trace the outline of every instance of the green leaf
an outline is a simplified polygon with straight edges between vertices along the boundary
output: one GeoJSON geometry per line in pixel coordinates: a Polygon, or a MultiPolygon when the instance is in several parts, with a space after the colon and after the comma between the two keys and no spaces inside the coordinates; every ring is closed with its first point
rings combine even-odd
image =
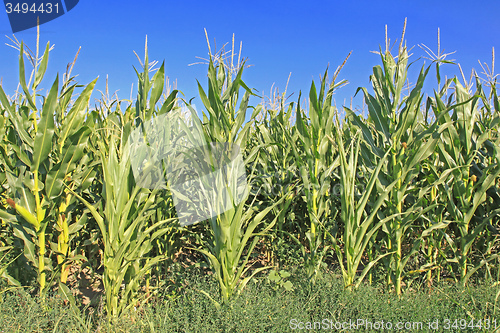
{"type": "Polygon", "coordinates": [[[281,277],[285,279],[286,278],[290,277],[291,275],[290,273],[284,270],[280,270],[280,273],[281,277]]]}
{"type": "Polygon", "coordinates": [[[34,172],[37,172],[40,165],[48,156],[52,148],[52,142],[55,129],[54,118],[54,114],[57,103],[58,85],[58,77],[57,77],[44,103],[40,120],[34,142],[33,162],[31,167],[34,172]]]}
{"type": "Polygon", "coordinates": [[[288,291],[289,291],[293,290],[293,286],[292,282],[288,281],[287,280],[284,284],[283,282],[283,287],[288,291]]]}
{"type": "Polygon", "coordinates": [[[22,240],[24,244],[24,249],[23,253],[26,258],[36,267],[38,267],[38,257],[35,250],[35,245],[33,241],[36,235],[30,235],[26,229],[22,225],[18,223],[12,224],[13,230],[14,235],[18,238],[22,240]]]}
{"type": "Polygon", "coordinates": [[[158,114],[159,115],[165,114],[166,113],[170,111],[175,105],[176,98],[177,96],[178,90],[173,90],[166,99],[161,108],[158,114]]]}
{"type": "Polygon", "coordinates": [[[76,131],[78,131],[81,127],[86,115],[86,110],[88,106],[89,101],[97,80],[97,78],[88,84],[80,94],[70,110],[64,118],[61,125],[61,132],[59,136],[59,146],[61,150],[65,143],[67,138],[76,131]]]}
{"type": "Polygon", "coordinates": [[[42,60],[37,70],[37,71],[33,85],[33,90],[37,90],[36,89],[41,82],[43,78],[47,68],[49,53],[50,46],[50,42],[47,42],[47,44],[43,55],[42,60]]]}
{"type": "Polygon", "coordinates": [[[77,163],[82,157],[84,153],[84,149],[86,145],[91,132],[87,126],[84,126],[77,132],[72,135],[66,144],[63,150],[63,154],[61,157],[61,161],[52,167],[47,176],[45,184],[46,193],[47,197],[51,200],[59,196],[62,191],[62,183],[65,177],[77,167],[77,163]]]}
{"type": "Polygon", "coordinates": [[[150,110],[154,110],[156,104],[161,96],[161,95],[163,91],[165,78],[164,71],[164,61],[161,66],[158,70],[154,75],[152,79],[152,84],[153,84],[151,92],[151,94],[149,102],[149,106],[150,110]]]}
{"type": "Polygon", "coordinates": [[[25,94],[26,99],[27,99],[31,109],[35,111],[36,111],[36,107],[33,101],[33,100],[26,83],[25,71],[24,58],[24,45],[22,41],[21,44],[20,50],[19,65],[19,70],[20,84],[25,94]]]}

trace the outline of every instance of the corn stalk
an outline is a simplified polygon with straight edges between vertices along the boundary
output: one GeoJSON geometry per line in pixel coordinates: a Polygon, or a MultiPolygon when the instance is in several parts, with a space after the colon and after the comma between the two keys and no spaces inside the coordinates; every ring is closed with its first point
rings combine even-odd
{"type": "Polygon", "coordinates": [[[295,161],[302,180],[309,222],[305,236],[309,245],[307,249],[294,237],[296,241],[301,247],[305,261],[305,265],[309,279],[314,282],[324,264],[323,260],[327,252],[331,247],[325,244],[325,239],[328,234],[335,226],[333,221],[336,214],[331,205],[331,187],[332,173],[339,164],[338,158],[335,157],[336,148],[329,138],[334,137],[334,120],[338,110],[332,103],[334,90],[344,85],[346,81],[335,83],[335,79],[343,65],[335,72],[332,82],[327,86],[327,79],[328,70],[326,70],[318,93],[313,80],[309,95],[309,121],[308,123],[300,107],[300,96],[297,104],[295,125],[298,135],[297,143],[288,132],[287,136],[295,157],[295,161]]]}
{"type": "Polygon", "coordinates": [[[106,296],[106,306],[108,315],[110,319],[119,317],[123,312],[135,306],[139,300],[139,290],[142,279],[151,268],[166,257],[162,256],[148,257],[149,253],[155,240],[171,230],[170,224],[176,219],[155,221],[150,225],[150,219],[153,214],[156,200],[157,189],[149,190],[141,188],[135,184],[130,162],[130,152],[127,146],[122,146],[120,158],[113,140],[109,149],[109,156],[101,154],[104,188],[104,211],[100,213],[93,205],[68,187],[69,191],[84,203],[98,224],[104,246],[103,262],[104,268],[103,282],[106,296]]]}
{"type": "Polygon", "coordinates": [[[423,195],[431,188],[420,189],[415,186],[415,180],[420,171],[420,163],[432,155],[438,143],[440,133],[450,126],[451,122],[444,123],[439,127],[436,121],[426,129],[421,124],[421,107],[423,96],[421,91],[429,69],[422,66],[415,87],[409,91],[409,96],[403,96],[402,92],[407,80],[408,64],[408,51],[401,40],[399,48],[397,59],[393,57],[389,50],[379,52],[383,66],[375,66],[371,78],[373,88],[375,95],[370,95],[365,88],[357,89],[363,91],[365,100],[368,106],[369,116],[368,122],[371,128],[364,124],[361,120],[352,110],[346,109],[350,120],[362,131],[365,143],[365,156],[371,156],[364,160],[367,165],[374,164],[382,157],[384,152],[390,149],[390,154],[386,165],[382,171],[382,184],[388,184],[397,181],[389,196],[389,201],[382,211],[383,219],[388,216],[394,217],[381,228],[385,232],[387,250],[393,253],[386,265],[389,269],[388,276],[388,284],[394,283],[397,294],[401,294],[401,287],[404,268],[410,257],[417,252],[421,242],[420,238],[415,239],[408,253],[403,253],[403,245],[409,229],[413,228],[415,219],[429,209],[422,206],[421,201],[423,195]],[[409,193],[413,193],[414,200],[407,200],[409,193]]]}
{"type": "MultiPolygon", "coordinates": [[[[200,96],[206,110],[203,114],[204,127],[199,129],[204,135],[200,155],[206,159],[193,164],[193,170],[198,170],[200,179],[204,179],[203,174],[208,170],[215,175],[212,185],[206,184],[214,189],[203,191],[211,210],[216,214],[208,219],[211,229],[211,238],[199,251],[207,257],[212,269],[219,284],[222,301],[227,302],[234,294],[239,294],[255,274],[270,267],[261,267],[249,272],[250,266],[246,265],[260,237],[266,235],[276,222],[277,217],[263,227],[267,215],[281,200],[266,208],[258,207],[254,200],[248,205],[251,179],[242,179],[242,166],[234,158],[239,151],[245,151],[252,124],[259,109],[255,109],[250,119],[244,126],[251,91],[244,83],[241,78],[244,67],[244,62],[233,72],[233,68],[211,54],[208,71],[208,95],[198,82],[200,96]],[[244,88],[245,92],[238,106],[240,88],[244,88]]],[[[247,163],[255,159],[259,149],[253,149],[244,161],[247,163]]],[[[200,126],[195,110],[188,106],[191,110],[194,126],[200,126]]],[[[206,292],[202,291],[205,295],[209,296],[206,292]]]]}
{"type": "MultiPolygon", "coordinates": [[[[19,67],[20,81],[23,91],[18,100],[11,103],[0,86],[0,102],[9,122],[8,147],[15,153],[3,161],[10,193],[7,202],[14,212],[26,222],[12,221],[15,235],[23,241],[25,246],[25,257],[37,268],[40,293],[45,293],[47,286],[47,273],[61,271],[61,281],[66,282],[68,270],[67,264],[69,260],[74,260],[80,257],[70,255],[69,243],[72,237],[82,226],[83,219],[78,219],[67,210],[72,198],[63,189],[63,184],[76,168],[89,164],[84,152],[90,131],[84,122],[85,112],[95,81],[86,86],[75,102],[70,105],[72,94],[76,86],[70,75],[70,69],[66,74],[60,94],[58,91],[59,77],[55,80],[47,96],[43,101],[41,111],[37,107],[35,98],[38,86],[42,80],[47,66],[50,47],[48,42],[42,57],[34,57],[24,50],[24,45],[19,43],[20,54],[19,67]],[[50,259],[47,255],[47,248],[54,236],[58,238],[54,251],[57,255],[58,269],[54,270],[50,259]],[[24,59],[25,54],[30,55],[34,66],[32,75],[33,81],[26,83],[24,59]],[[34,253],[37,246],[39,253],[34,253]]],[[[74,180],[83,181],[79,176],[74,180]]],[[[52,275],[51,280],[56,276],[52,275]]]]}
{"type": "Polygon", "coordinates": [[[456,103],[446,105],[437,92],[431,103],[437,116],[442,122],[452,121],[457,125],[448,128],[442,141],[438,146],[440,158],[446,167],[453,170],[450,180],[443,185],[448,201],[447,210],[454,222],[455,238],[453,239],[446,232],[444,235],[455,257],[448,261],[457,263],[460,277],[461,284],[465,285],[469,277],[468,270],[470,263],[470,255],[474,242],[491,222],[493,216],[483,216],[481,207],[486,200],[488,196],[498,196],[498,191],[495,185],[500,174],[499,157],[499,150],[500,139],[493,140],[491,129],[487,129],[481,132],[477,133],[478,109],[478,103],[480,99],[481,83],[477,82],[478,94],[472,95],[455,79],[450,79],[454,84],[456,103]],[[490,164],[485,163],[483,148],[491,158],[490,164]],[[453,113],[449,114],[452,109],[453,113]]]}
{"type": "Polygon", "coordinates": [[[379,210],[387,199],[396,183],[395,181],[378,194],[375,202],[367,212],[367,204],[373,196],[372,192],[381,170],[385,164],[390,151],[387,151],[376,167],[371,173],[367,184],[362,184],[363,193],[356,193],[359,185],[357,179],[358,159],[360,152],[360,131],[356,133],[350,144],[350,152],[345,151],[343,139],[343,133],[339,123],[337,121],[336,140],[338,144],[340,161],[341,209],[340,219],[343,223],[343,252],[336,237],[332,235],[334,246],[342,272],[345,288],[351,290],[358,287],[370,269],[381,259],[392,253],[387,253],[372,259],[364,268],[360,276],[356,279],[357,272],[368,244],[375,233],[394,216],[390,216],[374,223],[379,210]]]}
{"type": "MultiPolygon", "coordinates": [[[[288,233],[294,232],[292,223],[297,221],[297,213],[291,208],[298,203],[300,190],[295,158],[291,147],[288,143],[287,132],[293,131],[293,126],[290,119],[295,105],[290,103],[286,111],[282,100],[280,110],[266,110],[262,121],[255,126],[255,145],[260,149],[257,162],[257,177],[255,177],[255,187],[263,189],[259,192],[259,199],[266,201],[266,205],[271,205],[285,197],[287,198],[272,209],[273,216],[277,216],[277,226],[269,239],[268,258],[271,262],[277,259],[275,255],[280,245],[279,241],[288,233]]],[[[292,135],[296,140],[297,132],[292,135]]]]}

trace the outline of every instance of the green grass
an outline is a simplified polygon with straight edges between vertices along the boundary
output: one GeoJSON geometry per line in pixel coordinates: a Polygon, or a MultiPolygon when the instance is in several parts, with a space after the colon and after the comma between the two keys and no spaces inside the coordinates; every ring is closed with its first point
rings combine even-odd
{"type": "MultiPolygon", "coordinates": [[[[406,293],[399,297],[393,293],[386,293],[383,287],[371,286],[364,284],[355,292],[345,292],[340,274],[323,274],[314,286],[309,283],[304,270],[293,270],[290,278],[295,288],[291,291],[274,288],[264,275],[252,281],[241,295],[222,305],[218,310],[206,296],[195,290],[202,289],[217,295],[218,287],[216,281],[199,272],[178,272],[175,277],[185,285],[175,299],[164,289],[164,294],[138,310],[133,316],[126,314],[109,325],[100,306],[84,310],[88,315],[76,313],[56,295],[47,298],[48,311],[37,297],[33,297],[24,291],[8,292],[3,295],[0,311],[0,332],[181,332],[292,332],[291,323],[319,322],[325,319],[342,322],[360,319],[373,322],[421,322],[425,325],[436,320],[442,325],[446,319],[484,320],[496,318],[500,325],[499,309],[495,304],[495,292],[489,284],[474,284],[465,289],[444,283],[434,286],[432,292],[426,288],[406,293]]],[[[482,331],[477,329],[453,330],[438,329],[442,332],[453,332],[482,331]]]]}

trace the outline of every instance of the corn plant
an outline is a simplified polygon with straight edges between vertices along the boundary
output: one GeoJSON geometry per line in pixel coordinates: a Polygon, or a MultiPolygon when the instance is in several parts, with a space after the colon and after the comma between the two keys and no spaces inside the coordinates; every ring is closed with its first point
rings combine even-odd
{"type": "MultiPolygon", "coordinates": [[[[296,213],[292,209],[299,199],[297,194],[300,193],[299,184],[300,180],[297,177],[297,170],[295,162],[295,158],[291,147],[288,143],[288,139],[286,133],[293,131],[293,126],[291,122],[291,118],[294,107],[294,103],[290,103],[286,111],[282,100],[279,110],[266,110],[263,119],[255,127],[255,145],[260,149],[257,163],[258,173],[255,179],[255,187],[258,189],[262,188],[260,195],[264,201],[271,205],[282,198],[288,196],[281,204],[275,206],[271,213],[273,216],[277,216],[276,232],[269,238],[269,244],[268,260],[273,261],[280,241],[286,233],[294,232],[293,227],[291,223],[296,222],[296,213]],[[284,223],[289,220],[288,224],[284,223]]],[[[296,139],[297,133],[291,135],[296,139]]]]}
{"type": "MultiPolygon", "coordinates": [[[[495,185],[486,191],[488,200],[485,200],[483,217],[487,217],[486,229],[482,237],[478,237],[478,241],[475,247],[480,254],[480,264],[476,264],[474,268],[467,273],[471,275],[480,268],[485,266],[485,272],[490,279],[494,280],[493,272],[496,268],[496,279],[498,279],[498,266],[495,267],[494,263],[498,264],[499,260],[497,255],[499,235],[500,234],[498,224],[500,213],[500,192],[498,180],[495,185]]],[[[477,86],[478,92],[482,100],[482,105],[478,125],[478,133],[490,132],[483,148],[479,150],[480,164],[480,168],[484,168],[487,165],[491,165],[495,164],[495,159],[492,148],[492,144],[498,136],[498,128],[496,125],[500,119],[500,104],[497,91],[497,80],[493,73],[485,71],[487,77],[484,84],[477,86]],[[490,87],[488,93],[483,86],[490,87]]],[[[493,48],[492,61],[492,66],[494,66],[494,50],[493,48]]]]}
{"type": "Polygon", "coordinates": [[[103,260],[104,270],[103,281],[106,297],[106,306],[108,315],[113,319],[137,304],[139,297],[138,293],[141,281],[145,274],[156,264],[166,258],[163,256],[147,257],[156,239],[170,230],[169,225],[174,219],[155,221],[149,226],[150,218],[153,214],[157,191],[144,189],[136,185],[130,164],[130,149],[125,145],[120,148],[121,156],[118,156],[118,150],[113,140],[109,149],[109,156],[101,154],[104,188],[104,212],[98,212],[96,208],[79,194],[68,188],[75,196],[83,202],[98,223],[104,245],[104,255],[103,260]]]}
{"type": "Polygon", "coordinates": [[[143,64],[143,72],[137,73],[139,81],[139,94],[134,108],[130,104],[123,113],[120,109],[121,102],[117,101],[115,111],[109,112],[114,102],[103,105],[103,110],[96,117],[96,124],[93,130],[92,152],[99,160],[102,173],[102,194],[101,201],[94,204],[83,198],[84,193],[78,194],[68,186],[68,190],[82,201],[97,222],[104,245],[103,262],[104,270],[103,281],[106,297],[106,308],[110,319],[115,318],[137,305],[141,298],[139,292],[143,280],[149,281],[149,275],[153,267],[170,256],[170,252],[163,251],[156,255],[152,253],[153,248],[162,237],[176,230],[175,222],[177,218],[166,216],[159,211],[163,198],[159,195],[167,195],[157,184],[147,189],[141,186],[149,175],[147,172],[137,173],[132,164],[132,159],[137,159],[140,152],[130,143],[134,133],[146,136],[144,124],[156,115],[170,112],[174,105],[177,91],[173,91],[165,100],[160,110],[155,107],[164,91],[164,66],[162,65],[150,80],[149,74],[154,63],[149,63],[146,39],[145,59],[143,64]],[[118,137],[120,145],[115,144],[118,137]],[[148,97],[151,92],[148,105],[148,97]]]}
{"type": "MultiPolygon", "coordinates": [[[[443,233],[435,229],[441,229],[446,228],[451,221],[445,212],[445,208],[447,199],[440,192],[443,181],[438,182],[438,179],[443,180],[443,175],[448,174],[454,170],[444,168],[440,160],[437,148],[427,159],[422,161],[422,166],[419,178],[423,178],[423,183],[418,185],[430,189],[423,198],[423,205],[428,206],[433,204],[436,206],[427,214],[421,216],[424,230],[421,235],[423,239],[421,250],[427,262],[420,266],[418,270],[411,273],[419,273],[426,272],[426,277],[427,285],[431,287],[433,279],[433,271],[436,271],[436,276],[439,282],[442,269],[450,264],[446,263],[447,256],[443,250],[443,246],[444,238],[443,233]]],[[[438,46],[437,54],[431,51],[428,47],[424,45],[424,50],[435,65],[437,85],[439,96],[441,97],[447,94],[451,80],[447,80],[442,88],[441,85],[442,81],[441,68],[442,64],[454,64],[454,62],[445,58],[452,53],[445,54],[441,49],[440,42],[440,33],[438,28],[438,38],[437,42],[438,46]]],[[[431,126],[433,116],[429,113],[432,104],[430,98],[426,104],[424,117],[420,120],[423,126],[427,127],[431,126]]]]}
{"type": "MultiPolygon", "coordinates": [[[[296,117],[296,127],[298,135],[297,143],[289,133],[287,133],[289,143],[292,148],[303,185],[309,223],[305,233],[308,245],[307,250],[305,246],[301,247],[305,261],[305,266],[309,277],[313,283],[324,265],[324,258],[331,246],[325,244],[325,238],[334,225],[334,218],[337,212],[331,205],[331,175],[339,163],[335,155],[336,148],[328,136],[333,137],[334,125],[334,119],[337,113],[337,109],[332,103],[334,90],[345,84],[346,80],[335,84],[335,80],[343,64],[335,72],[332,82],[327,86],[328,69],[322,77],[319,95],[313,80],[309,95],[309,115],[310,123],[306,121],[300,106],[300,96],[297,104],[296,117]]],[[[297,238],[293,236],[298,243],[302,245],[297,238]]]]}
{"type": "MultiPolygon", "coordinates": [[[[47,97],[43,101],[42,110],[37,109],[36,98],[37,87],[41,83],[47,66],[50,48],[48,42],[42,57],[34,56],[24,50],[24,45],[20,43],[19,73],[23,94],[19,94],[18,101],[11,102],[0,86],[0,102],[9,119],[8,146],[15,153],[3,159],[6,178],[10,192],[7,199],[9,206],[28,224],[11,219],[16,237],[23,240],[25,248],[24,255],[37,269],[40,293],[44,293],[47,287],[47,272],[61,272],[60,278],[62,282],[66,282],[68,271],[67,262],[79,258],[75,256],[70,257],[69,241],[82,226],[84,219],[75,217],[67,209],[72,199],[68,192],[63,192],[63,183],[71,176],[79,181],[83,180],[71,174],[75,169],[89,163],[83,156],[90,129],[84,125],[85,112],[95,81],[89,84],[70,107],[71,98],[76,86],[68,71],[65,76],[61,90],[58,94],[58,76],[54,82],[47,97]],[[33,63],[32,82],[26,84],[24,58],[27,53],[33,63]],[[53,249],[57,256],[58,270],[52,263],[46,251],[53,237],[58,237],[53,249]],[[39,253],[34,253],[37,246],[39,253]]],[[[52,275],[51,280],[56,276],[52,275]]]]}
{"type": "Polygon", "coordinates": [[[344,149],[343,133],[338,123],[335,137],[339,148],[340,165],[341,205],[340,219],[343,223],[343,253],[336,238],[332,236],[335,250],[342,272],[345,288],[351,290],[358,287],[370,269],[382,258],[392,253],[383,254],[372,260],[365,266],[360,276],[356,279],[357,272],[369,241],[378,229],[395,216],[389,216],[375,223],[374,220],[381,206],[385,202],[396,182],[391,183],[383,191],[378,193],[376,201],[367,213],[366,206],[370,199],[380,172],[387,160],[390,150],[381,158],[376,167],[370,174],[368,182],[361,193],[357,193],[358,183],[357,177],[358,161],[360,150],[360,131],[356,133],[350,145],[349,153],[344,149]]]}
{"type": "MultiPolygon", "coordinates": [[[[433,205],[435,207],[430,210],[428,214],[421,216],[423,224],[421,228],[424,229],[421,235],[423,239],[421,250],[422,255],[426,258],[426,262],[412,273],[426,273],[426,278],[427,286],[431,287],[435,276],[439,282],[443,267],[448,265],[446,262],[447,257],[443,250],[445,240],[443,233],[435,229],[445,229],[452,221],[445,215],[446,197],[440,195],[443,182],[438,183],[438,179],[442,178],[443,171],[441,167],[437,151],[435,151],[428,159],[422,162],[422,173],[424,176],[421,186],[431,190],[423,197],[422,205],[427,206],[433,205]]],[[[452,171],[448,169],[443,173],[448,174],[452,171]]]]}
{"type": "MultiPolygon", "coordinates": [[[[438,146],[440,157],[446,167],[453,170],[452,179],[443,185],[448,201],[447,210],[454,222],[455,237],[453,240],[448,233],[444,235],[454,255],[449,261],[457,263],[461,284],[465,285],[469,277],[468,267],[470,263],[470,255],[474,242],[485,229],[492,217],[479,215],[479,221],[475,222],[476,212],[481,211],[480,206],[485,202],[488,192],[497,193],[495,185],[500,173],[498,149],[499,139],[491,143],[491,130],[487,130],[481,133],[477,133],[478,104],[481,94],[471,95],[455,78],[451,80],[454,84],[456,104],[446,105],[437,93],[432,101],[432,105],[438,119],[442,121],[452,121],[457,125],[448,128],[442,141],[438,146]],[[490,165],[480,162],[481,158],[480,149],[483,145],[488,146],[489,143],[492,160],[490,165]],[[452,116],[448,113],[453,108],[452,116]]],[[[477,82],[478,87],[481,83],[477,82]]]]}
{"type": "Polygon", "coordinates": [[[421,200],[424,194],[429,188],[422,189],[415,186],[415,180],[420,171],[420,163],[432,155],[439,140],[439,135],[451,122],[442,123],[439,128],[436,121],[426,129],[421,124],[421,107],[423,96],[421,91],[429,69],[422,66],[415,87],[409,91],[409,96],[403,96],[402,92],[407,80],[408,64],[408,50],[403,44],[404,32],[398,51],[397,61],[388,50],[379,52],[383,64],[383,68],[379,66],[374,67],[371,79],[375,96],[370,95],[364,87],[359,89],[363,91],[365,100],[368,105],[370,130],[351,110],[347,109],[350,119],[362,130],[367,147],[364,151],[372,151],[372,157],[364,162],[372,164],[381,157],[383,151],[391,150],[390,157],[386,166],[383,170],[383,177],[387,184],[397,181],[390,194],[389,201],[383,211],[384,216],[395,216],[392,220],[385,224],[382,229],[387,237],[386,241],[388,251],[394,253],[387,264],[388,270],[388,283],[394,283],[397,295],[401,293],[401,286],[404,268],[411,256],[419,250],[421,238],[415,238],[409,253],[403,253],[402,248],[409,229],[414,228],[414,221],[430,207],[422,207],[421,200]],[[415,200],[408,200],[409,193],[414,193],[415,200]]]}
{"type": "MultiPolygon", "coordinates": [[[[270,267],[261,267],[249,272],[251,265],[247,266],[248,261],[260,237],[266,234],[276,222],[276,218],[261,229],[267,215],[280,201],[270,207],[259,207],[253,199],[248,205],[250,189],[248,184],[252,182],[252,174],[248,183],[240,163],[235,163],[234,156],[239,151],[245,151],[252,124],[259,109],[254,110],[250,120],[244,125],[251,91],[241,79],[245,63],[238,61],[239,67],[234,68],[232,58],[229,64],[217,56],[210,55],[208,70],[208,95],[198,82],[200,96],[206,110],[203,114],[204,127],[199,129],[203,134],[201,156],[209,156],[208,160],[202,161],[199,169],[200,173],[206,173],[206,169],[215,172],[214,182],[216,191],[202,191],[209,197],[207,201],[215,215],[208,219],[211,231],[211,237],[199,251],[207,257],[212,269],[219,284],[222,301],[226,303],[234,294],[239,294],[255,274],[270,267]],[[240,99],[240,88],[245,90],[244,96],[240,99]]],[[[246,162],[254,160],[259,150],[253,149],[246,158],[246,162]]],[[[199,127],[195,110],[188,106],[191,110],[194,125],[199,127]]],[[[210,297],[205,291],[201,292],[210,297]]]]}

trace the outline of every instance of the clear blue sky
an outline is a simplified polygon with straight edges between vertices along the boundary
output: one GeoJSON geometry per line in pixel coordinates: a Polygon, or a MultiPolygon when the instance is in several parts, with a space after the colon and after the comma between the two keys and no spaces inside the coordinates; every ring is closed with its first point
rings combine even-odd
{"type": "MultiPolygon", "coordinates": [[[[196,78],[205,86],[206,80],[206,65],[187,66],[197,61],[196,56],[207,57],[207,47],[204,32],[205,27],[212,42],[216,40],[218,48],[235,36],[236,43],[243,42],[243,54],[253,66],[245,70],[244,79],[248,86],[268,95],[273,82],[283,92],[290,72],[291,76],[288,92],[295,92],[291,100],[296,101],[300,89],[306,96],[313,78],[317,82],[329,63],[332,73],[352,49],[353,53],[339,77],[351,83],[336,93],[337,105],[353,96],[358,86],[369,86],[369,76],[374,65],[380,64],[380,57],[369,52],[384,44],[384,31],[387,24],[392,42],[400,37],[404,20],[408,18],[406,34],[408,46],[415,46],[413,60],[426,55],[417,45],[422,43],[437,51],[437,28],[441,29],[441,47],[447,52],[457,51],[450,58],[459,61],[467,75],[473,67],[480,71],[478,60],[491,64],[492,46],[500,55],[500,1],[492,0],[478,1],[366,1],[244,1],[233,2],[211,1],[112,1],[80,0],[79,4],[67,14],[41,26],[41,40],[43,45],[48,41],[54,44],[45,81],[45,87],[52,83],[58,71],[61,75],[81,45],[82,50],[73,72],[84,85],[99,76],[97,88],[103,90],[107,74],[111,92],[118,90],[119,98],[129,98],[132,83],[136,95],[137,80],[132,66],[140,67],[133,50],[143,57],[145,36],[148,36],[150,60],[166,61],[166,74],[188,98],[197,96],[196,78]]],[[[7,94],[12,95],[18,83],[18,52],[3,44],[9,40],[3,35],[13,36],[4,10],[0,14],[0,76],[7,94]]],[[[17,38],[34,48],[36,37],[36,27],[16,34],[17,38]]],[[[458,74],[457,69],[449,65],[449,74],[458,74]]],[[[193,101],[200,109],[201,103],[198,97],[193,101]]],[[[415,82],[415,73],[409,80],[415,82]]]]}

